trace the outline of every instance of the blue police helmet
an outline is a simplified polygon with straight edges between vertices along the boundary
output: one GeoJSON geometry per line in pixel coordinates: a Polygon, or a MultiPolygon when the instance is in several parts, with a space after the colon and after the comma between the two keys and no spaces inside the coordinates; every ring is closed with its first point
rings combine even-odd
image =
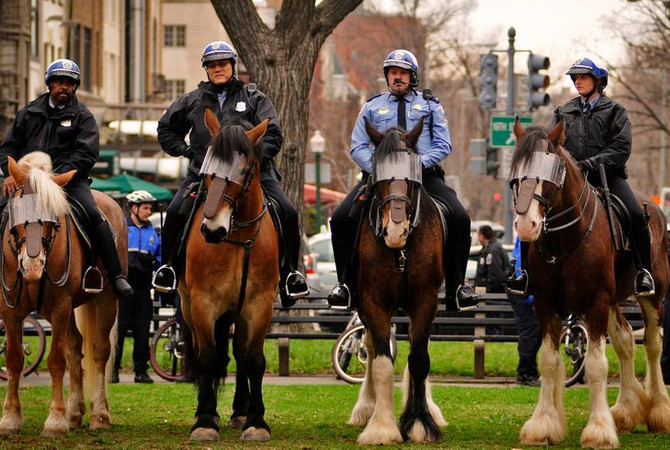
{"type": "Polygon", "coordinates": [[[204,49],[202,54],[201,61],[204,68],[207,62],[218,60],[230,60],[234,68],[237,58],[237,54],[229,44],[223,41],[212,41],[204,49]]]}
{"type": "Polygon", "coordinates": [[[48,86],[52,77],[67,77],[73,79],[77,87],[80,83],[80,69],[76,63],[68,59],[58,59],[49,65],[45,73],[45,82],[48,86]]]}
{"type": "Polygon", "coordinates": [[[605,64],[601,62],[595,62],[594,59],[586,57],[582,57],[571,64],[571,65],[565,75],[570,75],[574,83],[575,74],[589,74],[594,77],[599,85],[604,88],[608,83],[608,70],[605,64]]]}
{"type": "Polygon", "coordinates": [[[411,74],[410,79],[410,86],[414,88],[418,85],[418,76],[419,68],[417,58],[410,51],[403,49],[396,49],[389,53],[385,60],[384,59],[383,67],[385,78],[390,67],[398,67],[410,70],[411,74]]]}

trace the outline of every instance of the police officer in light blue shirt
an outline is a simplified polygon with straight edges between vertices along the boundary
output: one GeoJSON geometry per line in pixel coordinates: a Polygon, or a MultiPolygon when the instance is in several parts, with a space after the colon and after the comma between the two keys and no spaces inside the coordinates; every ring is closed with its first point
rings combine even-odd
{"type": "Polygon", "coordinates": [[[351,157],[363,171],[362,180],[348,195],[334,213],[331,220],[332,241],[339,282],[333,289],[328,298],[330,306],[351,306],[352,295],[356,272],[355,267],[346,267],[353,261],[352,252],[357,244],[354,240],[357,232],[358,221],[350,217],[350,211],[362,186],[367,183],[368,176],[372,171],[372,159],[375,148],[365,130],[364,118],[368,118],[380,132],[395,127],[409,131],[423,118],[424,128],[417,144],[417,151],[421,157],[423,168],[423,185],[430,194],[449,206],[449,238],[444,248],[445,265],[446,309],[454,311],[475,306],[477,301],[472,288],[463,282],[470,246],[470,218],[458,199],[455,191],[444,183],[444,172],[439,163],[450,154],[452,150],[450,134],[444,111],[438,100],[427,91],[422,94],[417,93],[419,67],[416,57],[408,50],[400,49],[391,52],[383,62],[383,70],[389,92],[378,94],[367,101],[360,112],[351,137],[351,157]]]}

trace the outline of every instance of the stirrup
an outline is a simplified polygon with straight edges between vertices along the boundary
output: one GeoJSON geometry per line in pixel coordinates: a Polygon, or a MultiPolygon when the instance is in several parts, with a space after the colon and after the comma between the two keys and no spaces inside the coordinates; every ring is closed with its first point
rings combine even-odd
{"type": "Polygon", "coordinates": [[[101,271],[95,266],[89,266],[84,273],[82,280],[82,288],[85,293],[98,294],[102,292],[104,283],[103,277],[101,271]]]}
{"type": "Polygon", "coordinates": [[[330,308],[336,310],[343,310],[347,311],[351,309],[351,305],[352,299],[351,291],[345,283],[337,283],[331,290],[327,298],[328,303],[330,308]],[[346,304],[342,304],[344,300],[346,300],[346,304]],[[343,291],[345,292],[341,295],[339,295],[343,291]],[[347,298],[343,298],[344,295],[347,298]]]}
{"type": "Polygon", "coordinates": [[[308,296],[310,292],[304,275],[298,271],[293,271],[287,276],[284,288],[286,296],[292,300],[296,300],[304,298],[308,296]],[[290,292],[289,285],[297,286],[300,290],[297,292],[290,292]],[[296,279],[291,280],[293,276],[296,279]]]}
{"type": "Polygon", "coordinates": [[[473,289],[469,284],[465,283],[458,287],[455,295],[455,299],[456,307],[458,312],[472,310],[477,308],[479,303],[479,296],[475,294],[473,289]],[[473,293],[467,298],[460,299],[458,297],[468,295],[464,292],[466,289],[470,289],[473,293]],[[463,303],[463,305],[460,304],[463,303]]]}
{"type": "Polygon", "coordinates": [[[635,286],[634,290],[636,296],[642,296],[640,297],[655,295],[655,283],[653,278],[650,273],[647,269],[641,269],[637,274],[635,278],[635,286]],[[639,289],[641,283],[643,283],[645,275],[647,276],[650,283],[649,289],[639,289]]]}
{"type": "Polygon", "coordinates": [[[173,268],[169,264],[164,264],[156,270],[152,279],[152,287],[157,291],[161,293],[170,294],[175,293],[177,283],[176,274],[173,268]],[[172,275],[172,281],[171,285],[157,284],[159,276],[165,277],[172,275]]]}
{"type": "Polygon", "coordinates": [[[518,277],[514,277],[514,274],[507,279],[506,285],[506,289],[508,293],[519,295],[528,295],[529,279],[528,273],[525,269],[521,269],[521,272],[518,277]]]}

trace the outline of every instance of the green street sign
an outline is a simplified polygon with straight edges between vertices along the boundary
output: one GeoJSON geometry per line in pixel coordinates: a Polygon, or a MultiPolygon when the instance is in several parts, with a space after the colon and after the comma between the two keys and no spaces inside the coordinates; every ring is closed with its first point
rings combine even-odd
{"type": "MultiPolygon", "coordinates": [[[[491,116],[490,132],[491,136],[490,141],[492,147],[512,147],[516,145],[516,138],[514,134],[514,125],[515,117],[507,116],[491,116]]],[[[532,125],[532,117],[520,117],[521,124],[525,127],[532,125]]]]}

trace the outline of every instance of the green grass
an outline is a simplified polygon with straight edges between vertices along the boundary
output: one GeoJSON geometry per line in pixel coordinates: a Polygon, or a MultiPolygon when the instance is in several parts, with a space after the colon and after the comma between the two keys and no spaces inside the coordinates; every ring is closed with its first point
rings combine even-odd
{"type": "MultiPolygon", "coordinates": [[[[0,448],[32,448],[41,449],[74,448],[174,449],[186,447],[228,449],[240,448],[240,431],[230,429],[225,421],[231,412],[232,386],[225,386],[220,397],[219,410],[222,417],[221,439],[218,443],[193,444],[188,441],[195,408],[195,392],[192,386],[181,384],[157,384],[151,385],[112,385],[109,390],[113,425],[111,429],[94,431],[84,428],[73,431],[65,438],[47,439],[39,437],[47,412],[51,389],[44,386],[22,389],[21,394],[25,421],[21,436],[0,437],[0,448]]],[[[345,425],[357,397],[358,388],[346,385],[314,385],[277,386],[265,385],[266,419],[272,430],[272,440],[268,443],[245,443],[244,448],[261,449],[353,449],[361,428],[345,425]]],[[[433,389],[434,399],[441,408],[448,423],[443,429],[444,441],[435,445],[404,444],[390,448],[415,448],[502,449],[519,448],[518,435],[520,427],[531,416],[540,388],[506,387],[465,387],[436,385],[433,389]]],[[[566,440],[553,448],[578,448],[580,435],[587,419],[588,391],[584,389],[568,389],[564,396],[569,425],[566,440]]],[[[648,434],[641,428],[630,434],[620,436],[622,448],[670,449],[670,435],[648,434]]],[[[607,394],[611,405],[614,401],[618,390],[610,387],[607,394]]],[[[399,414],[400,391],[395,389],[396,416],[399,414]]],[[[0,387],[0,395],[5,395],[5,385],[0,387]]]]}

